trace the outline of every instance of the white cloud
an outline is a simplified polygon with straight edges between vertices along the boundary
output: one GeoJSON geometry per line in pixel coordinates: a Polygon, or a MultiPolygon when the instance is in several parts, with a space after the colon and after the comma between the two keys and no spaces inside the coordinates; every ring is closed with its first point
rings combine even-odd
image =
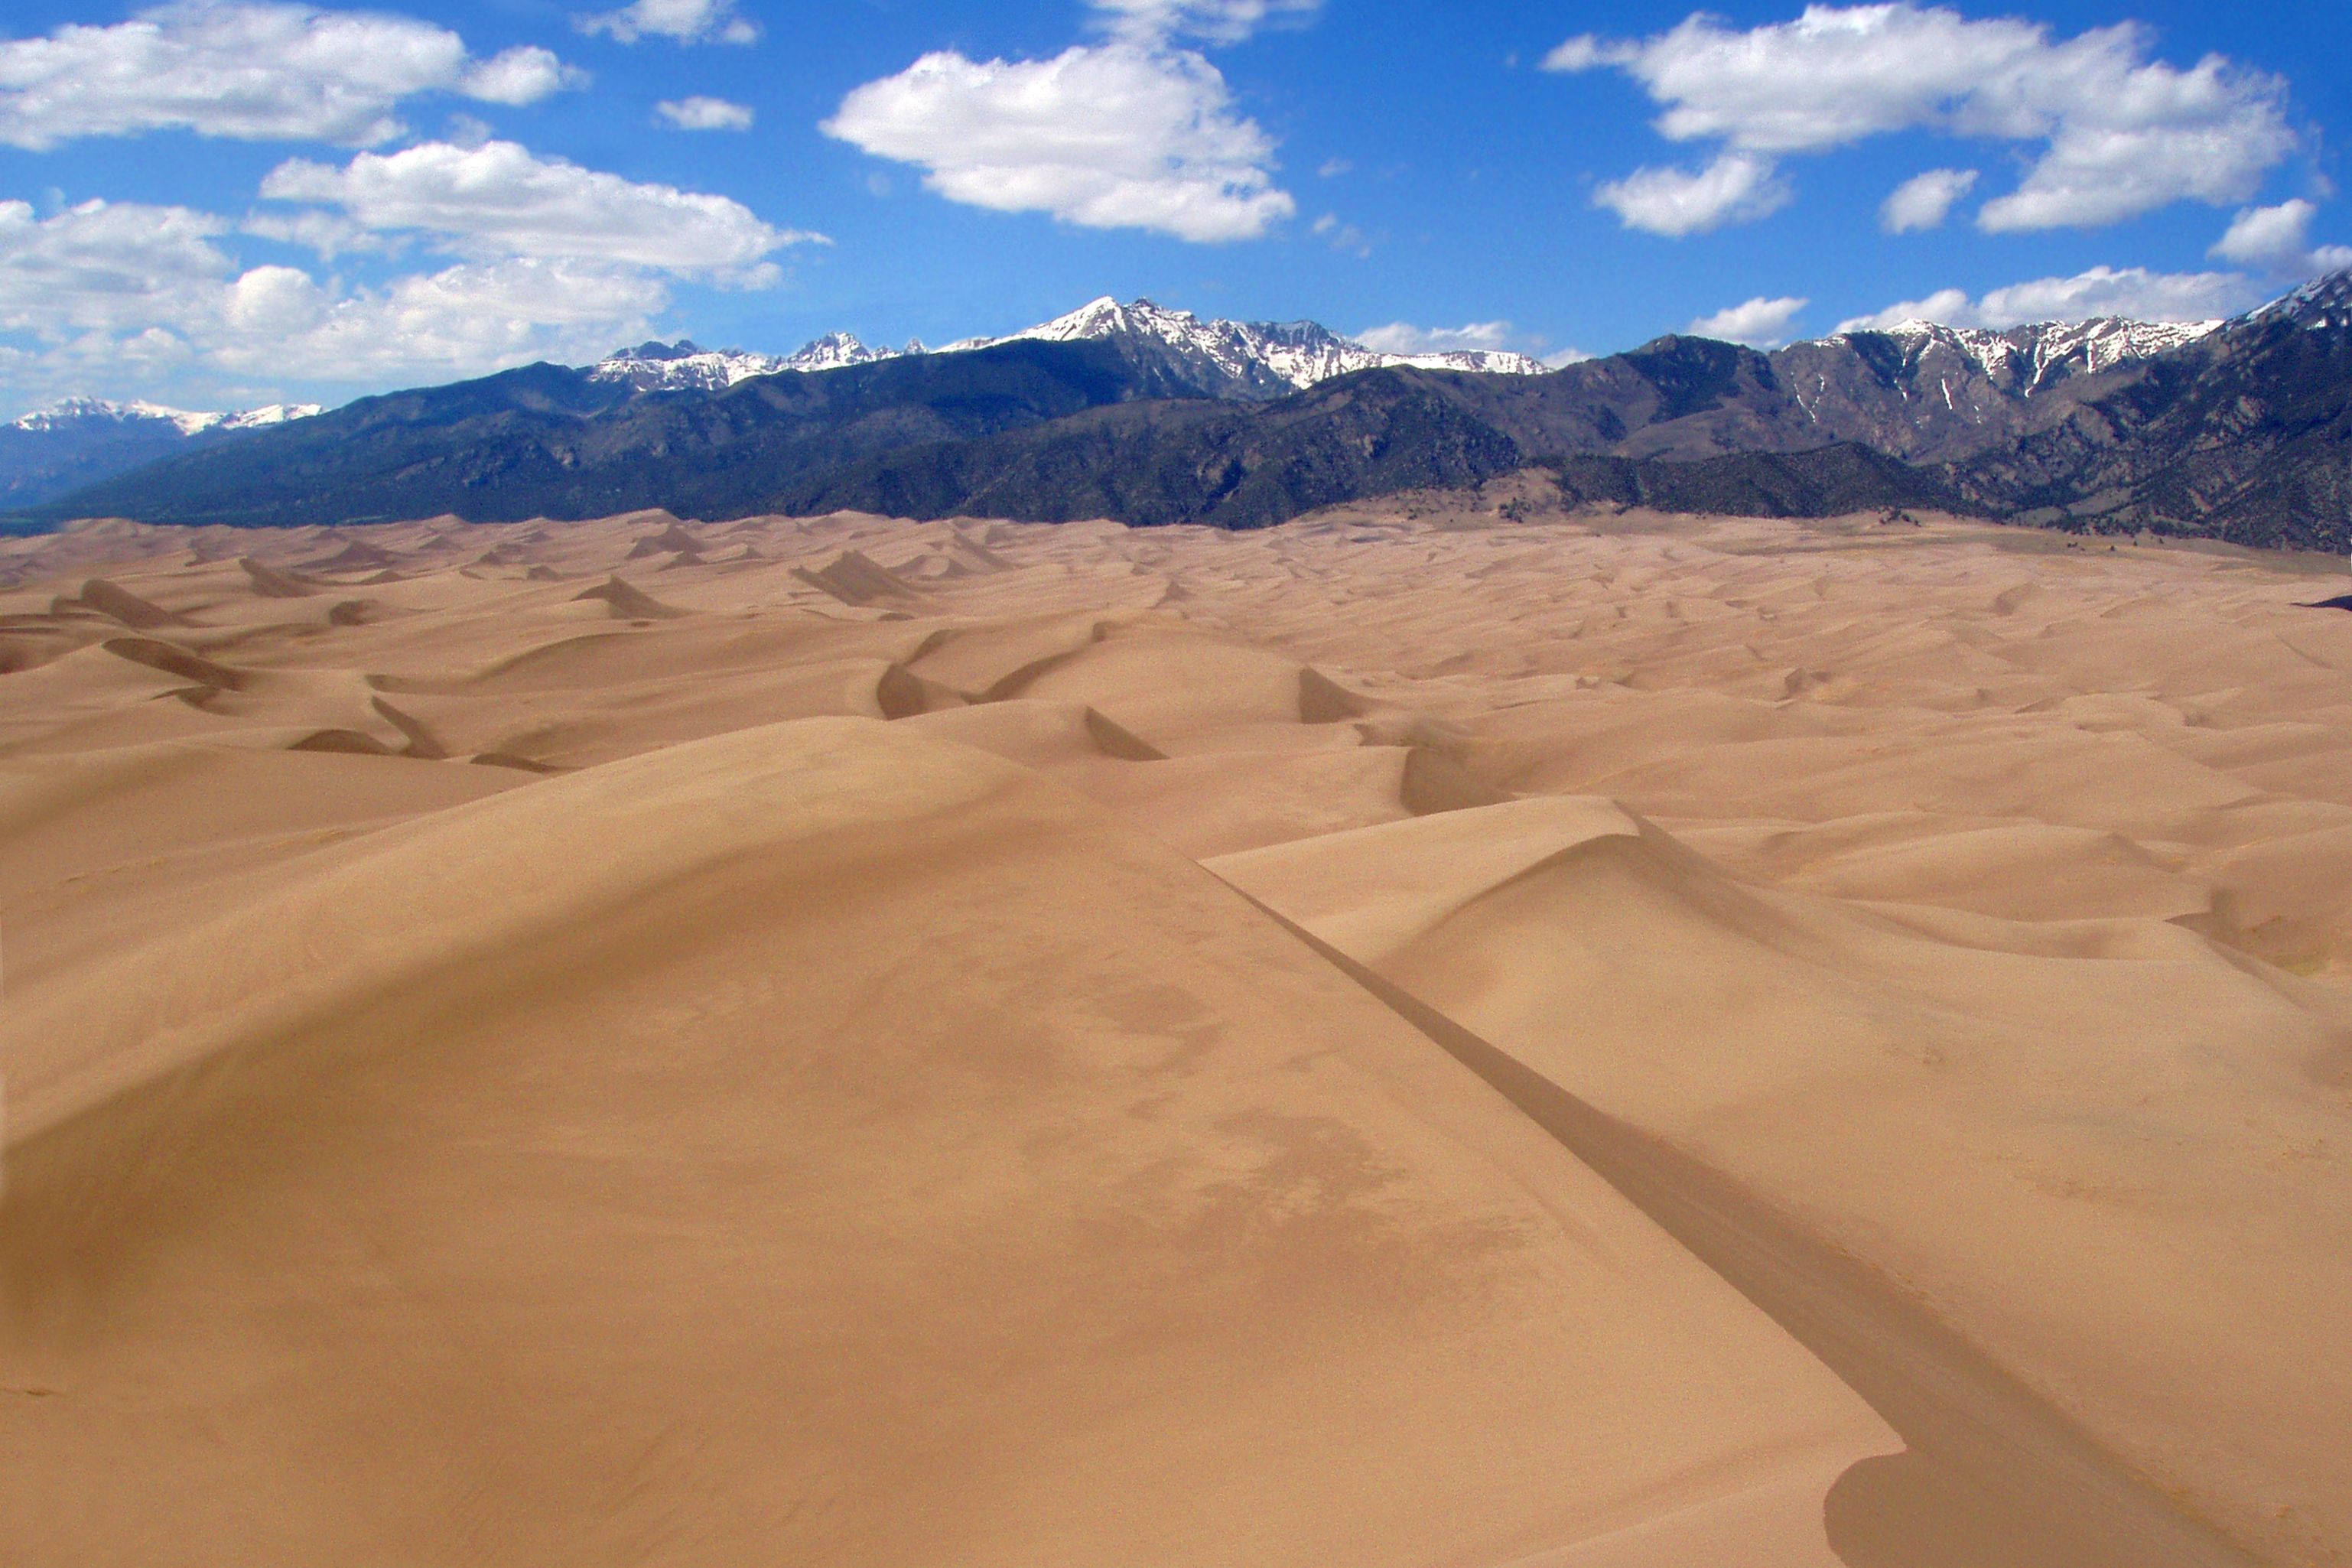
{"type": "Polygon", "coordinates": [[[1576,73],[1605,66],[1626,66],[1640,58],[1639,46],[1622,42],[1605,42],[1594,35],[1586,34],[1570,37],[1549,52],[1540,62],[1540,69],[1561,73],[1576,73]]]}
{"type": "Polygon", "coordinates": [[[2242,209],[2210,254],[2217,258],[2260,268],[2274,277],[2305,278],[2352,267],[2352,246],[2311,246],[2308,230],[2318,209],[2314,203],[2298,197],[2273,206],[2242,209]]]}
{"type": "Polygon", "coordinates": [[[1541,356],[1541,363],[1548,367],[1555,370],[1593,360],[1596,356],[1586,351],[1571,346],[1541,356]]]}
{"type": "Polygon", "coordinates": [[[2261,301],[2262,289],[2246,275],[2222,272],[2165,274],[2141,268],[2114,268],[2096,267],[2075,276],[2038,279],[1994,289],[1975,300],[1959,289],[1948,289],[1840,323],[1841,332],[1886,327],[1910,321],[1932,321],[1953,326],[1999,329],[2020,324],[2110,316],[2160,321],[2199,321],[2230,316],[2261,301]]]}
{"type": "Polygon", "coordinates": [[[44,219],[22,201],[0,201],[0,330],[29,333],[49,342],[64,342],[89,332],[125,333],[200,314],[236,268],[235,260],[215,243],[231,226],[222,218],[182,207],[89,201],[44,219]]]}
{"type": "Polygon", "coordinates": [[[400,248],[405,242],[399,237],[381,234],[345,217],[314,209],[292,214],[257,213],[249,216],[239,227],[246,234],[312,250],[328,262],[346,254],[383,254],[400,248]]]}
{"type": "Polygon", "coordinates": [[[710,41],[749,46],[761,37],[758,26],[737,13],[735,0],[635,0],[617,10],[575,17],[575,24],[583,33],[608,35],[623,44],[633,44],[646,37],[667,37],[682,44],[710,41]]]}
{"type": "Polygon", "coordinates": [[[644,269],[590,260],[520,258],[462,264],[373,289],[347,289],[289,266],[244,268],[217,243],[230,226],[222,218],[184,208],[92,202],[42,220],[24,203],[0,203],[0,331],[21,341],[0,343],[0,390],[27,404],[70,391],[147,396],[173,377],[198,397],[223,384],[372,387],[404,379],[451,379],[545,358],[580,362],[626,340],[646,337],[669,298],[662,282],[644,269]]]}
{"type": "Polygon", "coordinates": [[[1304,22],[1319,11],[1323,0],[1089,0],[1093,7],[1108,16],[1114,35],[1138,40],[1162,41],[1181,34],[1213,43],[1232,43],[1246,37],[1268,23],[1304,22]]]}
{"type": "Polygon", "coordinates": [[[1084,227],[1150,229],[1200,243],[1255,238],[1296,212],[1295,199],[1272,183],[1273,142],[1254,121],[1235,115],[1223,76],[1198,53],[1115,40],[1035,61],[974,60],[950,50],[924,55],[904,72],[856,88],[821,129],[875,155],[923,167],[927,187],[953,201],[999,211],[1040,211],[1084,227]]]}
{"type": "Polygon", "coordinates": [[[1357,334],[1355,340],[1365,346],[1384,353],[1414,354],[1465,351],[1504,352],[1511,348],[1512,326],[1505,321],[1469,323],[1458,328],[1423,328],[1399,321],[1369,329],[1357,334]]]}
{"type": "Polygon", "coordinates": [[[394,110],[401,100],[437,90],[504,104],[527,104],[583,79],[543,48],[515,48],[485,61],[470,57],[459,35],[422,21],[378,14],[330,12],[301,5],[190,0],[142,12],[131,21],[109,26],[67,25],[42,37],[0,42],[0,142],[39,151],[75,138],[184,128],[202,135],[248,140],[316,140],[355,145],[378,143],[403,132],[394,110]]]}
{"type": "Polygon", "coordinates": [[[1754,221],[1780,209],[1793,199],[1793,190],[1768,158],[1727,151],[1698,172],[1669,168],[1644,168],[1619,181],[1603,184],[1595,192],[1594,204],[1616,212],[1624,226],[1677,237],[1713,229],[1727,223],[1754,221]]]}
{"type": "Polygon", "coordinates": [[[781,247],[822,237],[772,226],[730,198],[627,180],[557,159],[541,159],[513,142],[492,142],[473,149],[430,142],[390,154],[361,153],[341,169],[299,159],[282,163],[263,180],[265,199],[339,206],[354,222],[374,231],[422,231],[440,237],[446,247],[478,257],[520,257],[624,264],[753,286],[772,283],[777,273],[764,259],[781,247]]]}
{"type": "Polygon", "coordinates": [[[1337,251],[1367,259],[1373,253],[1370,240],[1358,226],[1342,221],[1336,214],[1326,213],[1315,220],[1311,230],[1316,236],[1324,239],[1337,251]]]}
{"type": "Polygon", "coordinates": [[[1928,170],[1903,183],[1886,199],[1881,208],[1881,226],[1887,233],[1897,234],[1939,228],[1945,223],[1952,207],[1979,182],[1978,171],[1948,169],[1928,170]]]}
{"type": "Polygon", "coordinates": [[[806,237],[767,226],[738,203],[537,158],[513,143],[492,142],[473,148],[433,142],[388,155],[362,153],[342,167],[291,160],[264,180],[264,198],[326,205],[252,216],[241,226],[190,208],[91,202],[43,219],[25,202],[0,203],[0,390],[19,394],[94,390],[152,396],[166,380],[191,392],[265,378],[279,389],[380,386],[389,381],[470,375],[538,358],[587,359],[625,340],[646,337],[671,299],[663,274],[756,287],[777,277],[771,254],[806,237]],[[244,233],[310,248],[328,259],[353,250],[396,251],[417,236],[464,257],[460,263],[363,288],[282,263],[245,268],[224,243],[236,227],[244,233]]]}
{"type": "Polygon", "coordinates": [[[2215,258],[2240,264],[2276,268],[2283,263],[2293,266],[2310,252],[2308,230],[2317,210],[2314,202],[2295,198],[2273,206],[2241,210],[2223,237],[2210,251],[2215,258]]]}
{"type": "Polygon", "coordinates": [[[656,105],[658,113],[677,128],[692,131],[748,131],[754,123],[754,110],[747,106],[711,97],[694,96],[679,100],[664,100],[656,105]]]}
{"type": "Polygon", "coordinates": [[[1655,126],[1672,141],[1713,140],[1760,157],[1821,152],[1881,134],[1921,128],[1962,137],[2040,143],[2042,149],[2016,190],[1987,204],[1978,221],[1990,231],[2107,224],[2186,198],[2219,205],[2245,200],[2296,146],[2283,79],[2211,55],[2185,69],[2150,58],[2150,33],[2126,23],[2057,40],[2046,26],[2020,19],[1968,20],[1956,11],[1898,0],[1890,4],[1808,7],[1797,20],[1741,30],[1698,13],[1667,32],[1634,42],[1573,37],[1546,58],[1551,70],[1623,69],[1664,110],[1655,126]]]}
{"type": "Polygon", "coordinates": [[[669,303],[661,282],[638,270],[566,259],[514,258],[484,265],[467,264],[338,297],[293,269],[257,269],[236,281],[231,331],[211,347],[211,361],[230,371],[365,384],[412,377],[458,378],[543,359],[575,363],[597,357],[619,342],[650,335],[652,319],[669,303]]]}
{"type": "Polygon", "coordinates": [[[1765,348],[1776,347],[1789,340],[1793,321],[1810,301],[1806,299],[1790,297],[1769,298],[1759,296],[1691,322],[1686,330],[1692,335],[1765,348]]]}
{"type": "Polygon", "coordinates": [[[585,75],[563,65],[552,52],[539,47],[518,47],[505,51],[468,71],[460,89],[465,95],[478,100],[509,106],[523,106],[534,103],[565,88],[585,84],[585,75]]]}

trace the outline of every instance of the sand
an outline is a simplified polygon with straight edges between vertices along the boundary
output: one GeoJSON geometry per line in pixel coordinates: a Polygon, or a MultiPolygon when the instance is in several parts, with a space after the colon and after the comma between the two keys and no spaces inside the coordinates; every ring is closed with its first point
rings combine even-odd
{"type": "Polygon", "coordinates": [[[2331,1563],[2352,1547],[2352,626],[2339,563],[2150,544],[2093,548],[1966,524],[1540,517],[1417,498],[1248,534],[870,519],[394,526],[248,534],[104,523],[0,546],[0,918],[6,1091],[0,1231],[0,1557],[74,1563],[1427,1564],[1438,1568],[2331,1563]]]}

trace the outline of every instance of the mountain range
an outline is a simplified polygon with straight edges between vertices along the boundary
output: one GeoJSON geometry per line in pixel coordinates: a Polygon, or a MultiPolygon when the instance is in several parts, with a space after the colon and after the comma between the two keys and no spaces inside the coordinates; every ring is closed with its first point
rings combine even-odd
{"type": "Polygon", "coordinates": [[[1916,322],[1763,351],[1671,335],[1628,353],[1549,370],[1519,355],[1382,355],[1310,323],[1241,324],[1108,299],[1012,337],[887,352],[836,334],[781,361],[656,342],[581,370],[541,364],[472,382],[390,395],[177,455],[54,500],[37,516],[127,515],[161,522],[298,523],[449,513],[481,521],[583,517],[654,505],[709,518],[855,508],[920,517],[955,514],[1264,526],[1324,505],[1409,489],[1471,485],[1528,467],[1552,469],[1565,500],[1790,516],[1920,505],[2082,531],[2164,530],[2266,544],[2345,549],[2352,492],[2352,274],[2336,274],[2232,321],[2174,325],[2105,320],[1980,331],[1916,322]]]}
{"type": "MultiPolygon", "coordinates": [[[[1152,385],[1178,384],[1190,395],[1266,401],[1329,378],[1368,369],[1396,366],[1536,374],[1545,367],[1527,355],[1485,351],[1396,354],[1369,349],[1313,322],[1256,323],[1207,321],[1140,300],[1126,306],[1105,297],[1066,315],[1004,337],[966,339],[934,352],[913,341],[903,349],[868,346],[850,332],[829,333],[786,355],[704,348],[689,341],[651,342],[616,352],[584,372],[593,379],[643,392],[720,392],[741,382],[786,373],[816,374],[911,356],[973,352],[1019,342],[1113,342],[1152,385]]],[[[277,405],[235,413],[193,413],[144,403],[120,404],[74,397],[0,426],[0,509],[32,508],[215,437],[319,414],[318,405],[277,405]]]]}

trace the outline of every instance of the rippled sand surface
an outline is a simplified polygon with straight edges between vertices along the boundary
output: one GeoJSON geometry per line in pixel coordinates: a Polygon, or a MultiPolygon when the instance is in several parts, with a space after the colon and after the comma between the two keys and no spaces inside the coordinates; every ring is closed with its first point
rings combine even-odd
{"type": "Polygon", "coordinates": [[[2111,1568],[2352,1559],[2352,616],[2326,563],[1911,523],[1543,519],[1413,500],[1247,534],[840,518],[229,532],[101,523],[0,546],[0,952],[5,963],[5,1192],[0,1192],[0,1558],[95,1564],[1282,1564],[1412,1568],[2111,1568]]]}

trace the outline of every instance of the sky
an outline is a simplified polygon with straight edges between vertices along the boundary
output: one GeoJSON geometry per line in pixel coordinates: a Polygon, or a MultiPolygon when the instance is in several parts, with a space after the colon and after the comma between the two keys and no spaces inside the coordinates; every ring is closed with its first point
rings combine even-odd
{"type": "Polygon", "coordinates": [[[2343,142],[2352,132],[2352,15],[2340,0],[2040,0],[2022,11],[1975,5],[1592,5],[1475,0],[477,0],[363,8],[221,0],[152,5],[11,0],[0,23],[0,417],[75,394],[211,409],[346,398],[546,360],[579,363],[648,336],[779,353],[835,330],[889,345],[1014,331],[1106,294],[1240,320],[1313,319],[1382,348],[1507,347],[1561,361],[1687,331],[1764,345],[1914,316],[1974,327],[2112,313],[2185,321],[2233,313],[2352,259],[2343,142]]]}

